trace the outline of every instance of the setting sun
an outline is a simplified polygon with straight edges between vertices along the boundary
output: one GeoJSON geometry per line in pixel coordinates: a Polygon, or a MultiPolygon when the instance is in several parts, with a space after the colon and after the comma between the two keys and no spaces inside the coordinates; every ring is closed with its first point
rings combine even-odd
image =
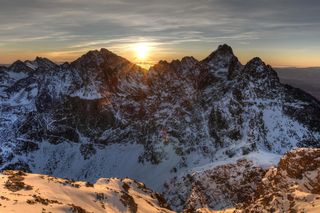
{"type": "Polygon", "coordinates": [[[89,212],[106,213],[137,212],[141,213],[216,212],[320,212],[320,0],[224,0],[55,0],[0,0],[0,212],[53,212],[89,212]]]}
{"type": "Polygon", "coordinates": [[[135,51],[137,59],[141,60],[146,59],[147,56],[149,51],[149,46],[145,43],[140,43],[135,46],[135,51]]]}

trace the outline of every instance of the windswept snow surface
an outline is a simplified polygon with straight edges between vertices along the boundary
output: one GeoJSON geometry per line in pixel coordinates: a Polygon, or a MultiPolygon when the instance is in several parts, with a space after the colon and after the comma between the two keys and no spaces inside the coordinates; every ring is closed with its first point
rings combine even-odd
{"type": "Polygon", "coordinates": [[[129,212],[146,213],[155,212],[168,213],[172,212],[166,206],[160,195],[153,192],[145,187],[143,184],[127,178],[123,179],[113,178],[101,178],[94,184],[86,182],[76,182],[64,179],[38,174],[30,174],[13,171],[6,171],[0,175],[0,212],[52,212],[56,213],[75,212],[114,213],[125,213],[129,212]]]}
{"type": "MultiPolygon", "coordinates": [[[[97,152],[89,159],[84,159],[78,150],[80,145],[76,145],[67,143],[63,143],[56,145],[52,145],[47,143],[43,143],[39,150],[25,156],[34,160],[31,165],[35,165],[31,169],[36,173],[48,173],[54,176],[58,176],[80,180],[96,181],[99,177],[117,177],[122,178],[129,177],[144,182],[149,187],[155,190],[161,190],[164,182],[173,176],[170,172],[172,165],[177,163],[179,159],[175,154],[169,155],[167,159],[158,165],[152,164],[149,162],[142,164],[138,162],[138,157],[143,151],[143,145],[127,144],[123,145],[119,144],[115,144],[104,147],[96,147],[97,152]]],[[[168,146],[168,152],[173,149],[168,146]]]]}

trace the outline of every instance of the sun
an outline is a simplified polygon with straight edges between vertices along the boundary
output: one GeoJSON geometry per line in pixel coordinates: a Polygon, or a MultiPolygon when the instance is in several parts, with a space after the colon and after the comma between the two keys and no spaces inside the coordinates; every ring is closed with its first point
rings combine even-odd
{"type": "Polygon", "coordinates": [[[142,60],[146,59],[148,55],[149,49],[150,49],[148,45],[149,44],[143,43],[138,43],[137,45],[136,43],[134,50],[135,48],[135,51],[137,59],[142,60]]]}

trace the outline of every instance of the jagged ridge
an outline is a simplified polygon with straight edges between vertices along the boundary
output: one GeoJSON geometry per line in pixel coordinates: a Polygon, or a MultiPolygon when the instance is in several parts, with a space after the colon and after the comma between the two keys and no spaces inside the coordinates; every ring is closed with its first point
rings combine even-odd
{"type": "Polygon", "coordinates": [[[8,68],[1,68],[1,82],[0,169],[21,169],[26,171],[50,174],[57,176],[78,179],[94,180],[100,177],[116,176],[121,177],[129,176],[145,182],[154,189],[164,190],[163,183],[171,179],[189,173],[191,169],[207,165],[214,162],[237,158],[253,153],[267,153],[282,154],[295,147],[319,147],[320,133],[320,104],[316,99],[302,91],[280,83],[275,71],[258,58],[254,58],[245,65],[241,64],[229,46],[223,45],[204,60],[198,61],[191,57],[170,62],[162,61],[152,67],[147,71],[105,49],[98,51],[91,51],[73,62],[57,65],[47,59],[38,58],[34,61],[17,62],[8,68]]]}

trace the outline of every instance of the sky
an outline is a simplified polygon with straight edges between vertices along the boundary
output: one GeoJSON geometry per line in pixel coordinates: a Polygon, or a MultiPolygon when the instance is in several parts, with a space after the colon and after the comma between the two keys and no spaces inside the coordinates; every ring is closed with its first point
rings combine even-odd
{"type": "Polygon", "coordinates": [[[170,60],[192,55],[198,59],[203,59],[216,49],[219,44],[227,43],[231,46],[241,62],[245,63],[253,57],[258,56],[268,63],[275,67],[284,66],[307,67],[320,66],[320,0],[314,0],[151,0],[8,0],[0,0],[0,64],[8,64],[18,59],[23,60],[32,59],[38,56],[46,57],[56,62],[72,61],[89,50],[95,49],[106,48],[136,63],[154,64],[161,59],[170,60]],[[148,53],[143,59],[138,57],[137,48],[142,45],[147,47],[148,53]]]}

